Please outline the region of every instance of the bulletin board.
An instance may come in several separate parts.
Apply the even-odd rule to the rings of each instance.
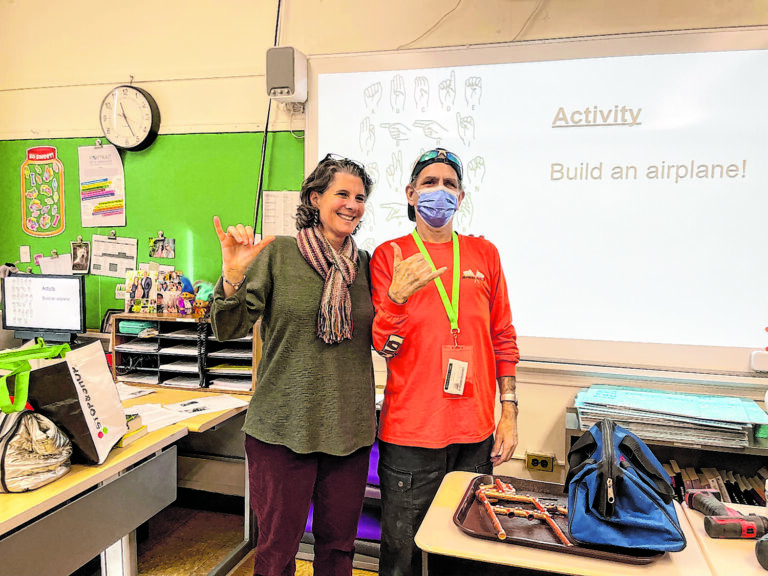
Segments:
[[[32,257],[38,253],[48,257],[54,249],[60,254],[69,254],[70,244],[80,236],[87,242],[95,234],[108,236],[113,229],[118,237],[138,238],[139,262],[155,262],[165,265],[172,264],[193,281],[202,280],[214,283],[220,275],[221,256],[212,221],[214,215],[219,215],[224,224],[254,222],[262,139],[262,133],[161,135],[148,150],[122,153],[126,186],[126,226],[115,228],[82,228],[81,223],[78,172],[78,146],[94,146],[95,139],[61,139],[26,141],[0,141],[0,204],[3,208],[0,230],[0,261],[14,263],[19,260],[19,245],[29,245]],[[49,238],[36,238],[23,233],[20,223],[22,209],[19,174],[27,149],[36,146],[54,146],[65,169],[66,229],[59,235]],[[263,189],[298,190],[303,179],[303,141],[286,132],[269,134]],[[87,315],[86,322],[89,329],[99,329],[104,312],[111,308],[121,308],[124,302],[114,299],[114,291],[119,279],[88,274],[86,278]],[[174,259],[149,258],[148,238],[157,236],[158,231],[175,240]],[[33,272],[41,271],[34,264],[18,263],[20,270],[32,265]]]

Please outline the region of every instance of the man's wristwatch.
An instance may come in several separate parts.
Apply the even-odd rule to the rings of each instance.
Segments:
[[[516,393],[505,393],[500,395],[500,400],[502,403],[506,402],[510,402],[519,407]]]

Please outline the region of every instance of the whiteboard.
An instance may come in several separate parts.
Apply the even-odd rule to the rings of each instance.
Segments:
[[[439,145],[456,152],[464,160],[466,197],[454,221],[458,232],[485,236],[499,247],[523,359],[704,372],[749,373],[749,353],[768,344],[768,267],[761,255],[767,240],[768,190],[768,28],[641,35],[432,50],[309,57],[306,173],[329,151],[364,162],[376,182],[357,240],[367,250],[414,228],[406,214],[405,189],[413,162],[421,152]]]

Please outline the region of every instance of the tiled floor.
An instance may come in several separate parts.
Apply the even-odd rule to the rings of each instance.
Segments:
[[[201,510],[171,505],[148,522],[148,530],[139,531],[138,558],[138,576],[204,576],[228,555],[230,550],[243,539],[243,519],[241,515]],[[254,553],[252,551],[228,576],[252,576]],[[313,575],[311,563],[297,560],[296,576],[309,576]],[[355,570],[353,576],[377,576],[374,572]]]
[[[150,521],[148,537],[138,544],[138,567],[140,576],[204,576],[224,558],[229,550],[242,540],[242,517],[234,515],[170,506]]]

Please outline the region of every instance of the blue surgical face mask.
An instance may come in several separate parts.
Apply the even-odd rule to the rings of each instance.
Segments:
[[[458,208],[458,197],[442,188],[430,188],[420,190],[416,209],[420,216],[433,228],[441,228],[449,222]]]

